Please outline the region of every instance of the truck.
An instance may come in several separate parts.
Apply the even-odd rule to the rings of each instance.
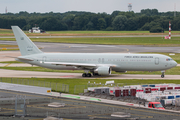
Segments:
[[[160,102],[146,102],[145,105],[145,107],[157,109],[165,109]]]

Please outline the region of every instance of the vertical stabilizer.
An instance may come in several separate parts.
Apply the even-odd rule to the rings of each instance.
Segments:
[[[22,56],[34,54],[43,53],[29,38],[30,37],[27,37],[25,33],[17,26],[11,26],[16,39],[18,45]]]

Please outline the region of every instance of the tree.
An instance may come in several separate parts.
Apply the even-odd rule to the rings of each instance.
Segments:
[[[106,27],[106,20],[105,22],[104,18],[100,18],[99,17],[97,26],[98,30],[104,30]]]
[[[162,28],[159,26],[154,26],[150,29],[150,33],[161,33],[162,32]]]
[[[85,26],[87,26],[87,30],[93,30],[94,29],[94,25],[90,20],[89,23]]]
[[[62,21],[67,24],[69,30],[71,30],[73,25],[74,15],[70,14],[72,15],[68,15],[64,17],[63,17]]]
[[[140,30],[144,30],[147,31],[145,30],[150,30],[150,23],[147,23],[143,26],[142,26]]]
[[[131,18],[127,20],[127,23],[126,30],[137,30],[138,29],[137,20],[138,19],[132,18]]]
[[[112,23],[114,30],[125,30],[126,29],[127,21],[127,17],[123,15],[119,15],[117,16],[116,16]]]

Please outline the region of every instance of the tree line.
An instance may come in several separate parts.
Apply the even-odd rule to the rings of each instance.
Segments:
[[[144,9],[139,13],[134,13],[132,10],[131,12],[115,11],[111,14],[104,13],[100,13],[82,12],[72,11],[64,13],[55,13],[51,12],[47,13],[30,13],[22,11],[18,13],[12,14],[14,13],[0,14],[0,28],[11,29],[12,24],[13,25],[17,25],[24,30],[27,30],[31,28],[36,24],[42,29],[48,31],[74,30],[96,30],[117,31],[122,31],[144,30],[154,32],[160,32],[163,30],[168,30],[169,28],[169,21],[171,21],[172,25],[172,30],[180,30],[180,12],[176,12],[176,17],[174,17],[174,12],[160,12],[159,13],[157,9]]]

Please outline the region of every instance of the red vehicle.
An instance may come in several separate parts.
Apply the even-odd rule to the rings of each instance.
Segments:
[[[146,107],[158,109],[165,109],[160,102],[149,102],[146,106]]]

